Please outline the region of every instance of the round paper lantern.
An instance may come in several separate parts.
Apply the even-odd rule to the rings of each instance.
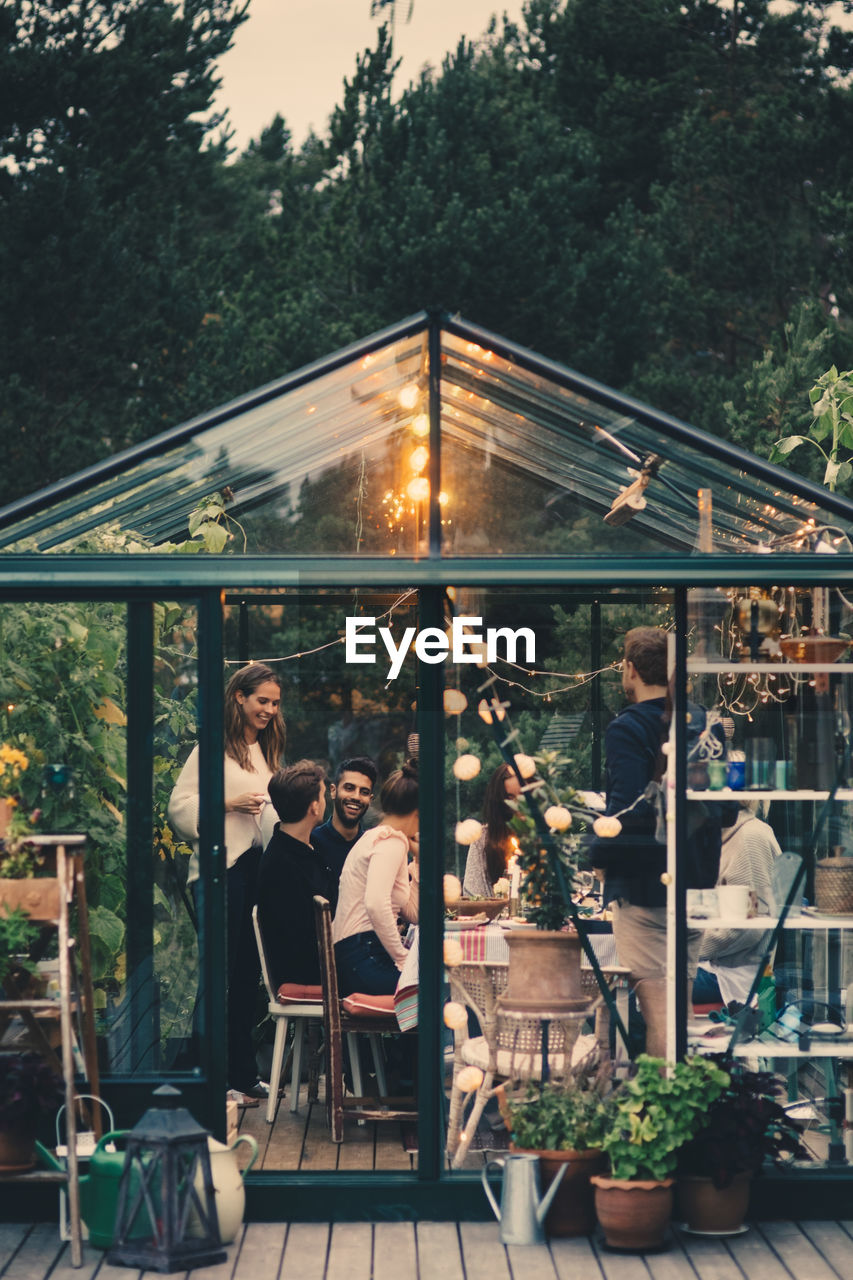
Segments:
[[[466,709],[468,704],[466,695],[461,691],[457,689],[445,689],[443,696],[443,704],[445,713],[449,715],[458,715],[463,713]]]
[[[456,777],[463,781],[471,780],[480,773],[481,763],[478,757],[472,754],[463,754],[454,761],[453,768],[453,772]]]
[[[523,779],[528,779],[534,776],[536,769],[536,765],[534,760],[531,756],[523,754],[516,754],[514,758],[518,771]]]
[[[443,892],[444,902],[446,906],[453,906],[460,900],[462,892],[462,887],[458,877],[452,874],[446,874],[443,879]]]
[[[612,838],[619,835],[622,829],[622,825],[618,818],[614,816],[603,816],[596,819],[593,824],[593,830],[595,834],[601,838]]]
[[[443,1019],[445,1026],[452,1030],[459,1029],[467,1024],[467,1011],[464,1005],[459,1002],[449,1001],[444,1005],[443,1014]]]
[[[548,807],[544,814],[544,819],[549,828],[556,831],[563,831],[569,828],[572,822],[572,816],[570,812],[565,806],[558,805]]]
[[[482,1070],[474,1066],[466,1066],[455,1076],[455,1083],[460,1090],[465,1093],[469,1093],[474,1092],[479,1089],[483,1082],[484,1076]]]
[[[463,954],[461,944],[455,939],[449,938],[444,940],[443,951],[443,958],[445,966],[449,967],[453,967],[463,962]]]
[[[468,819],[457,823],[455,830],[455,838],[457,843],[464,845],[469,845],[478,839],[482,832],[482,825],[475,819]]]
[[[486,724],[491,725],[493,721],[493,712],[498,722],[502,721],[505,717],[505,710],[502,705],[497,704],[493,707],[492,703],[483,698],[478,705],[478,715]]]

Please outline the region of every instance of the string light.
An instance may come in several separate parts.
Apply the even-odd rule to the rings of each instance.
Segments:
[[[315,654],[338,645],[345,644],[346,636],[341,636],[307,651],[301,651],[278,657],[254,658],[250,661],[262,662],[268,665],[290,661]],[[413,596],[417,595],[417,590],[413,588],[406,591],[394,601],[390,607],[382,614],[377,616],[377,623],[385,618],[390,618],[394,612]],[[242,666],[246,665],[244,659],[224,659],[225,665],[231,665]]]

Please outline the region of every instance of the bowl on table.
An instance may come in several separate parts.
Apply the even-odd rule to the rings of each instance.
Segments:
[[[464,917],[485,914],[489,921],[493,920],[508,907],[508,898],[461,898],[454,906],[457,917]]]

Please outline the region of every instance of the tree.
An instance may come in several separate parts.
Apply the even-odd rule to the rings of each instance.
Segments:
[[[7,448],[0,500],[39,486],[174,422],[182,413],[181,385],[193,360],[192,344],[216,295],[215,235],[229,222],[228,189],[221,179],[226,140],[206,147],[206,137],[222,120],[209,114],[216,81],[213,70],[245,14],[245,5],[231,0],[104,0],[86,5],[37,2],[5,7],[0,26],[0,131],[5,161],[0,170],[0,216],[4,229],[0,253],[0,377],[4,391],[0,422]]]

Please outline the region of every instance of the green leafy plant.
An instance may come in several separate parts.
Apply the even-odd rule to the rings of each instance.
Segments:
[[[25,1132],[35,1126],[42,1117],[53,1115],[64,1102],[64,1084],[61,1076],[35,1051],[0,1052],[0,1131]]]
[[[696,1133],[705,1120],[708,1110],[730,1082],[728,1073],[709,1057],[695,1055],[678,1063],[665,1075],[663,1060],[643,1054],[636,1059],[634,1077],[619,1086],[615,1093],[614,1119],[601,1144],[610,1160],[611,1177],[620,1180],[663,1180],[675,1173],[679,1151]]]
[[[32,974],[36,971],[36,967],[28,958],[29,950],[38,937],[39,930],[30,920],[29,916],[24,908],[18,907],[11,911],[0,911],[0,986],[2,986],[10,974],[17,971]]]
[[[807,435],[790,435],[775,441],[770,457],[770,461],[778,461],[805,443],[816,447],[826,462],[823,483],[834,492],[840,483],[847,483],[853,475],[853,369],[839,372],[834,364],[821,377],[809,393],[813,416]],[[848,451],[848,457],[841,457],[841,449]]]
[[[559,930],[565,922],[568,912],[568,896],[571,892],[579,847],[571,809],[577,802],[576,792],[564,783],[563,776],[570,761],[556,752],[544,752],[533,757],[536,768],[532,789],[528,794],[539,815],[537,820],[525,798],[510,802],[516,813],[510,823],[518,843],[518,861],[522,874],[521,888],[527,918],[542,930]]]
[[[564,1081],[544,1083],[530,1082],[522,1098],[505,1097],[500,1109],[516,1146],[523,1149],[564,1151],[568,1150],[587,1151],[599,1148],[615,1117],[615,1096],[611,1091],[609,1075],[584,1065]]]
[[[742,1064],[719,1055],[714,1058],[729,1077],[729,1083],[707,1109],[702,1126],[678,1152],[678,1173],[710,1177],[717,1188],[728,1187],[738,1173],[747,1172],[757,1176],[767,1159],[775,1163],[792,1158],[805,1158],[807,1154],[800,1141],[802,1126],[789,1116],[774,1095],[779,1085],[773,1073],[747,1070]]]

